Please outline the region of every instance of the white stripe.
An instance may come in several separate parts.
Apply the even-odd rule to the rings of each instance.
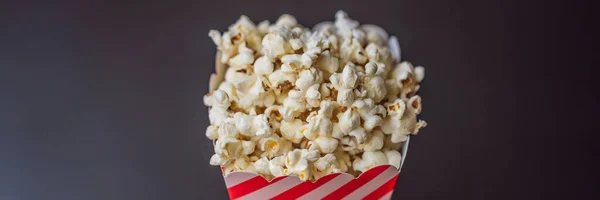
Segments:
[[[372,192],[376,190],[388,181],[398,174],[398,173],[394,167],[390,166],[388,168],[371,180],[342,199],[361,199],[366,196]]]
[[[391,191],[386,194],[387,195],[382,196],[379,200],[390,200],[392,196],[393,190]]]
[[[237,199],[240,200],[263,199],[268,199],[273,197],[292,188],[297,185],[298,185],[303,182],[297,177],[295,176],[290,176],[281,180],[255,191]]]
[[[410,136],[408,136],[406,141],[403,144],[401,150],[401,158],[400,169],[398,169],[398,172],[400,172],[405,161],[405,159],[407,155],[408,147],[410,140]]]
[[[301,197],[297,199],[300,200],[308,200],[321,199],[334,191],[343,185],[349,182],[355,178],[352,175],[343,173],[333,179],[317,188],[308,193]]]
[[[224,178],[228,189],[229,188],[251,179],[257,176],[257,175],[252,173],[246,172],[234,172],[229,174]]]

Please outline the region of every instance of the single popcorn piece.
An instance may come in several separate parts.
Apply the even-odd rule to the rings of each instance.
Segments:
[[[353,163],[353,168],[354,170],[363,172],[367,170],[376,166],[387,164],[389,163],[387,158],[385,154],[380,151],[374,151],[370,152],[364,152],[362,156],[362,158],[356,158]]]
[[[368,98],[364,100],[358,100],[353,103],[352,107],[357,110],[360,117],[363,121],[363,126],[367,131],[371,131],[376,127],[383,125],[383,117],[385,117],[387,113],[385,107],[381,105],[376,105],[372,100]]]
[[[401,153],[395,150],[383,150],[384,154],[385,154],[389,164],[397,168],[398,169],[400,169],[400,165],[402,158]]]
[[[268,122],[267,118],[264,114],[260,114],[260,115],[254,117],[252,121],[253,122],[253,126],[252,133],[253,131],[256,135],[257,136],[267,137],[271,135],[272,133],[272,131]]]
[[[330,50],[325,50],[327,51],[322,52],[315,64],[316,68],[321,70],[325,73],[324,76],[327,77],[331,76],[331,74],[336,73],[339,67],[339,61],[337,57],[332,56]]]
[[[224,123],[225,120],[228,116],[230,114],[228,110],[231,104],[228,96],[225,92],[221,90],[216,90],[218,91],[213,92],[212,96],[209,97],[207,101],[212,108],[210,108],[209,113],[209,119],[210,123],[217,126]]]
[[[304,136],[300,131],[301,126],[302,127],[303,123],[302,121],[298,119],[293,119],[295,120],[287,121],[282,121],[281,123],[280,130],[282,137],[294,143],[299,143],[304,137]]]
[[[210,162],[210,164],[213,165],[220,165],[222,166],[226,164],[229,160],[221,155],[215,154],[211,157]]]
[[[233,137],[222,137],[216,141],[215,146],[215,153],[221,155],[226,158],[238,158],[241,154],[243,149],[242,142],[239,140]]]
[[[273,63],[268,57],[264,56],[262,56],[255,61],[254,66],[254,73],[258,76],[268,76],[272,73],[273,73],[274,68],[274,64]]]
[[[218,127],[214,125],[210,125],[207,127],[206,134],[207,138],[212,139],[210,140],[214,140],[218,139]]]
[[[270,167],[270,162],[266,157],[262,157],[254,162],[253,165],[255,169],[256,169],[258,173],[266,177],[270,177],[271,176]]]
[[[337,11],[334,21],[321,22],[311,29],[303,26],[292,15],[283,14],[273,23],[265,21],[256,24],[243,15],[223,33],[216,30],[209,31],[208,35],[217,47],[216,73],[210,75],[209,92],[203,98],[203,102],[208,108],[210,126],[206,127],[205,135],[214,144],[214,153],[210,159],[210,164],[220,166],[226,175],[232,172],[241,171],[259,174],[269,180],[281,176],[296,176],[303,180],[313,181],[333,173],[348,173],[356,176],[378,165],[391,165],[399,169],[402,159],[400,149],[409,136],[417,134],[427,123],[417,117],[422,111],[422,99],[417,93],[425,76],[425,69],[402,60],[398,38],[391,36],[381,27],[370,24],[361,24],[342,11]]]
[[[246,42],[242,43],[238,49],[239,54],[235,56],[229,60],[229,64],[234,67],[252,64],[254,61],[254,51],[246,46]]]
[[[234,171],[243,171],[255,173],[259,172],[254,168],[254,166],[249,163],[249,159],[246,157],[242,157],[234,160],[230,163],[223,166],[223,170],[224,174],[228,174]]]
[[[307,89],[305,96],[307,103],[310,107],[319,107],[321,99],[321,93],[319,92],[320,86],[319,84],[314,84]]]
[[[402,99],[398,99],[392,104],[388,105],[388,116],[384,122],[382,126],[382,131],[387,134],[391,134],[392,136],[391,141],[395,143],[401,142],[405,141],[410,134],[417,134],[420,128],[424,127],[428,124],[421,120],[417,120],[416,115],[421,112],[421,101],[419,95],[411,97],[407,106]]]
[[[389,36],[387,32],[382,28],[376,25],[370,24],[364,24],[359,27],[365,32],[366,36],[366,39],[368,43],[375,43],[376,45],[380,45],[380,46],[386,43]]]
[[[337,160],[334,154],[326,154],[326,155],[320,158],[313,164],[314,168],[313,171],[312,169],[313,175],[312,180],[316,180],[320,178],[329,174],[342,172],[342,170],[337,167]]]
[[[259,148],[262,152],[261,156],[269,158],[272,158],[278,156],[284,155],[292,149],[292,143],[289,141],[279,137],[280,136],[274,135],[273,136],[265,138],[260,138],[258,142]]]
[[[342,72],[343,73],[334,73],[330,78],[331,83],[338,92],[337,97],[337,101],[339,105],[345,106],[349,106],[353,103],[354,99],[354,94],[353,89],[357,86],[358,82],[358,76],[355,65],[351,63],[347,63]]]
[[[284,176],[290,174],[285,172],[287,172],[288,171],[284,168],[285,166],[285,164],[286,156],[279,156],[274,158],[269,161],[269,170],[271,174],[275,177]]]
[[[252,154],[255,150],[255,142],[251,141],[242,141],[242,153],[243,155],[247,155]]]
[[[344,113],[339,113],[337,117],[339,120],[339,125],[341,132],[345,134],[346,135],[351,131],[360,126],[360,118],[358,114],[351,109],[347,109]]]
[[[368,98],[373,100],[375,102],[380,102],[386,96],[387,92],[384,79],[377,74],[385,74],[384,69],[378,69],[376,64],[374,62],[370,62],[365,65],[366,75],[362,78],[363,85],[366,90],[366,94]]]
[[[295,149],[287,154],[285,161],[286,171],[290,174],[297,175],[302,181],[307,180],[312,177],[313,162],[317,161],[320,155],[317,151],[313,150],[299,149]]]
[[[376,151],[382,149],[382,148],[384,145],[384,140],[385,138],[383,132],[382,132],[379,130],[374,130],[367,140],[362,144],[358,147],[365,151]]]

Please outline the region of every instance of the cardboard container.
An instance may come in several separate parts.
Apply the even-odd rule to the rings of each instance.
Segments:
[[[393,166],[387,165],[377,166],[361,174],[356,178],[352,175],[345,173],[330,174],[319,179],[314,182],[308,181],[301,181],[297,176],[284,176],[275,178],[269,182],[261,176],[253,173],[245,172],[233,172],[224,177],[230,199],[242,200],[267,199],[280,200],[303,199],[309,200],[322,199],[328,199],[332,200],[339,199],[378,199],[387,200],[391,198],[396,182],[405,159],[410,138],[402,146],[401,153],[402,157],[399,170]]]

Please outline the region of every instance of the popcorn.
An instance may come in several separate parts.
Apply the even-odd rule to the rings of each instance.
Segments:
[[[310,107],[319,107],[321,99],[321,94],[319,91],[320,85],[318,84],[314,84],[307,89],[305,96],[307,103]]]
[[[398,169],[400,169],[400,165],[402,158],[401,153],[395,150],[383,150],[384,154],[385,154],[389,164],[397,168]]]
[[[311,30],[299,24],[293,16],[284,14],[274,23],[263,21],[256,25],[246,16],[242,16],[222,34],[214,29],[208,34],[218,49],[216,71],[210,78],[210,92],[204,96],[203,101],[209,108],[209,125],[206,129],[205,136],[213,141],[215,154],[210,158],[210,164],[221,166],[225,175],[238,170],[259,174],[268,179],[288,175],[298,176],[302,180],[315,180],[332,173],[342,172],[357,175],[379,165],[389,164],[399,168],[402,157],[398,150],[410,134],[415,134],[427,124],[416,117],[423,111],[421,97],[416,94],[424,77],[424,68],[420,66],[414,67],[410,62],[401,62],[398,40],[376,25],[360,25],[358,21],[351,19],[343,10],[335,13],[335,21],[318,23]]]
[[[257,29],[258,33],[261,35],[266,35],[268,33],[269,29],[270,22],[267,20],[263,20],[265,21],[262,21],[258,24]]]
[[[367,136],[365,131],[362,127],[358,127],[349,132],[348,135],[354,137],[359,144],[361,144],[365,142]]]
[[[308,131],[304,134],[306,138],[310,139],[314,139],[319,136],[329,136],[332,131],[333,127],[332,123],[330,119],[332,110],[332,104],[329,102],[324,102],[321,106],[321,108],[318,113],[313,111],[306,119],[308,123],[307,126]]]
[[[359,148],[365,151],[376,151],[382,149],[382,148],[384,144],[384,140],[385,138],[383,132],[382,132],[379,130],[374,130],[368,139],[362,144],[361,144]]]
[[[358,83],[358,75],[355,67],[352,63],[348,63],[344,68],[342,73],[334,73],[330,78],[331,83],[338,92],[337,97],[337,103],[343,106],[347,106],[351,105],[354,100],[354,93],[352,89],[354,89]]]
[[[267,76],[273,73],[274,67],[274,65],[268,57],[264,56],[262,56],[255,61],[254,66],[254,73],[258,76]]]
[[[388,42],[390,49],[392,55],[397,62],[400,62],[401,60],[401,51],[398,40],[397,39],[395,36],[392,36],[388,41]]]
[[[228,159],[224,157],[221,155],[217,154],[213,154],[213,156],[211,156],[210,163],[212,165],[220,165],[222,166],[226,164],[227,162],[228,164]]]
[[[402,142],[406,140],[409,134],[417,134],[420,128],[424,127],[428,124],[421,120],[417,121],[416,116],[421,111],[420,96],[414,96],[409,100],[410,104],[407,106],[402,99],[398,99],[394,104],[388,105],[388,112],[389,114],[382,126],[382,129],[384,133],[392,135],[391,141],[395,143]]]
[[[322,153],[331,153],[337,148],[338,144],[338,139],[333,138],[331,137],[323,136],[319,136],[313,140],[314,142],[314,146]]]
[[[344,135],[344,134],[341,130],[339,124],[340,123],[333,123],[333,127],[331,135],[332,137],[337,139],[340,140],[341,140]]]
[[[269,170],[272,175],[276,177],[280,176],[284,176],[290,174],[285,172],[288,170],[284,169],[285,165],[286,156],[279,156],[274,158],[269,161]]]
[[[312,171],[313,173],[313,180],[316,180],[326,175],[333,173],[338,173],[343,171],[336,166],[337,161],[336,158],[333,154],[326,154],[326,155],[320,158],[313,164],[314,168]]]
[[[250,130],[252,129],[253,119],[252,117],[243,113],[242,113],[239,112],[234,114],[233,118],[235,126],[240,133],[247,136],[252,136],[255,134]]]
[[[339,61],[337,57],[332,56],[329,50],[325,50],[327,51],[323,51],[317,60],[315,64],[315,67],[323,71],[325,77],[329,77],[329,76],[337,71],[339,66]]]
[[[284,26],[290,28],[291,28],[297,25],[297,20],[293,16],[286,14],[284,14],[280,16],[276,22],[275,26],[282,27],[280,26]]]
[[[347,32],[359,26],[358,22],[349,18],[349,16],[345,12],[340,10],[336,12],[335,17],[336,19],[334,23],[335,27],[337,28],[338,34],[343,35],[347,34]]]
[[[295,86],[299,88],[299,89],[303,91],[307,89],[309,87],[319,83],[322,82],[322,73],[318,70],[313,68],[309,70],[304,70],[299,73],[299,77],[295,83]]]
[[[359,149],[360,144],[355,140],[357,139],[350,136],[344,136],[341,140],[342,148],[345,152],[351,155],[354,155],[359,153],[360,151],[360,147]]]
[[[356,109],[364,123],[363,122],[363,127],[368,131],[372,130],[376,127],[381,126],[383,122],[383,117],[387,116],[386,115],[386,110],[384,106],[380,105],[376,105],[371,99],[368,98],[364,100],[358,100],[353,103],[352,107]]]
[[[360,64],[364,64],[367,60],[366,54],[363,48],[362,47],[361,43],[357,38],[353,38],[351,39],[347,39],[341,43],[340,48],[340,57],[343,61],[348,62],[348,61],[353,62]]]
[[[270,136],[272,133],[272,131],[267,120],[267,118],[264,114],[260,114],[260,115],[254,117],[252,121],[253,123],[252,130],[255,134],[257,136]]]
[[[340,105],[347,106],[351,105],[353,103],[354,99],[354,91],[351,89],[339,89],[338,92],[337,97],[337,101]]]
[[[393,136],[389,135],[384,135],[384,145],[382,149],[386,149],[399,151],[401,148],[403,144],[403,142],[392,142],[391,137]]]
[[[250,165],[247,157],[241,157],[243,158],[238,158],[229,164],[223,166],[223,171],[225,174],[229,174],[230,172],[237,171],[244,171],[256,173],[258,171],[251,165]]]
[[[220,137],[217,141],[216,139],[215,147],[214,149],[216,154],[220,156],[221,158],[226,159],[232,159],[239,158],[242,154],[243,147],[241,141],[233,137]]]
[[[424,67],[420,66],[418,66],[414,68],[415,75],[417,79],[418,82],[421,82],[424,78],[425,74],[424,69]]]
[[[354,160],[352,165],[354,170],[363,172],[367,170],[376,166],[387,164],[389,164],[388,160],[385,154],[380,151],[368,151],[363,153],[362,158],[357,158]]]
[[[242,141],[242,154],[244,155],[248,155],[254,152],[255,150],[255,143],[252,141]]]
[[[212,139],[210,140],[214,140],[218,139],[218,127],[214,125],[210,125],[207,127],[206,134],[207,138]]]
[[[301,39],[295,38],[289,41],[292,48],[292,49],[297,50],[301,49],[303,46],[304,45]]]
[[[225,123],[223,123],[218,130],[218,137],[220,138],[224,138],[228,137],[233,138],[237,138],[239,133],[239,130],[234,126],[236,125],[227,122]],[[230,121],[229,118],[228,121]]]
[[[381,73],[379,74],[385,73],[381,70],[377,71],[378,72],[373,71],[376,67],[374,63],[370,62],[364,67],[368,67],[367,75],[364,76],[362,82],[363,82],[363,86],[366,90],[366,96],[376,102],[380,102],[386,96],[387,92],[384,79],[380,76],[376,75],[377,72]]]
[[[281,134],[284,139],[289,140],[293,143],[298,143],[304,138],[304,134],[300,133],[300,129],[303,123],[302,121],[297,119],[294,119],[290,121],[282,121],[281,123],[280,130]]]
[[[391,75],[396,85],[399,89],[399,97],[405,100],[411,97],[418,91],[419,87],[418,83],[418,79],[415,74],[416,74],[415,70],[411,63],[407,62],[403,62],[398,64],[394,70],[393,70]],[[421,76],[424,76],[424,71],[420,69],[419,72]]]
[[[293,51],[292,47],[291,46],[288,42],[285,42],[288,36],[287,35],[288,33],[284,31],[283,32],[281,28],[276,31],[268,33],[263,39],[262,42],[263,49],[262,50],[265,56],[266,56],[272,59],[283,55],[287,53],[292,53]]]
[[[356,71],[356,67],[355,65],[351,63],[347,63],[344,68],[342,73],[337,73],[333,74],[330,78],[331,82],[335,88],[339,90],[342,89],[351,89],[355,88],[358,82],[358,76]]]
[[[270,162],[266,157],[262,157],[254,162],[253,165],[259,174],[269,177],[271,175],[270,168]]]
[[[319,153],[317,151],[313,151],[304,149],[295,149],[287,154],[285,161],[286,171],[290,174],[296,175],[303,181],[308,179],[312,177],[312,163],[316,161],[319,157]]]
[[[379,26],[371,24],[364,24],[359,27],[366,33],[366,39],[368,43],[374,43],[381,46],[382,45],[386,42],[389,36],[387,32]]]
[[[318,58],[319,55],[322,51],[321,47],[310,47],[303,53],[301,58],[302,64],[305,68],[310,67],[314,61]]]
[[[349,154],[344,152],[344,150],[338,146],[338,147],[333,153],[336,158],[336,163],[335,161],[336,166],[340,169],[341,172],[346,172],[351,168],[352,162]]]
[[[292,73],[284,73],[281,69],[277,69],[267,77],[270,83],[270,87],[279,89],[286,88],[292,86],[292,83],[296,83],[297,75]]]
[[[246,42],[242,43],[241,44],[238,49],[239,54],[235,56],[229,60],[229,64],[234,67],[236,66],[240,66],[252,64],[254,61],[254,52],[253,50],[246,47]]]
[[[301,59],[302,55],[296,54],[288,54],[290,55],[285,55],[281,57],[282,64],[281,67],[282,72],[291,73],[293,73],[302,69],[303,67],[303,65]]]
[[[260,149],[263,153],[262,152],[261,156],[269,158],[273,158],[274,157],[283,155],[292,149],[292,144],[291,142],[281,138],[276,135],[272,135],[274,136],[259,139],[258,145]]]
[[[339,119],[339,125],[341,132],[346,134],[344,135],[346,135],[351,131],[356,128],[360,126],[360,119],[359,115],[355,113],[352,109],[347,109],[344,113],[340,113],[337,118]]]
[[[293,118],[298,116],[300,113],[305,111],[306,109],[306,102],[302,99],[296,99],[291,96],[289,96],[284,100],[283,105],[284,106],[280,108],[279,111],[283,116],[283,120],[288,121],[292,120]]]

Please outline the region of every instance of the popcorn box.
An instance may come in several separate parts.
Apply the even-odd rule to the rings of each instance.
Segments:
[[[275,178],[269,181],[257,174],[246,172],[233,172],[224,177],[230,199],[244,200],[261,199],[275,199],[279,200],[300,199],[310,200],[319,199],[328,199],[332,200],[339,199],[377,199],[386,200],[391,198],[396,182],[405,159],[410,138],[408,138],[404,143],[401,150],[402,159],[400,165],[400,170],[390,165],[381,165],[368,170],[356,177],[350,174],[344,173],[336,173],[325,176],[313,182],[309,181],[301,181],[297,176],[284,176]]]
[[[407,136],[406,140],[402,145],[400,151],[401,156],[399,168],[391,165],[383,165],[374,167],[362,173],[357,177],[347,173],[335,173],[324,176],[313,182],[309,180],[303,181],[299,178],[295,176],[282,176],[274,178],[270,181],[255,173],[235,171],[224,176],[224,178],[230,199],[308,199],[306,200],[318,199],[391,199],[395,185],[406,157],[410,137]],[[387,41],[390,52],[396,63],[401,62],[401,50],[396,37],[388,35],[384,30],[377,26],[373,25],[362,25],[361,28],[367,30],[373,30],[379,34],[383,38],[389,38]],[[209,85],[209,91],[212,92],[218,89],[220,84],[224,80],[228,65],[220,61],[222,53],[219,49],[216,56],[216,72],[210,76]],[[416,79],[420,82],[424,75],[417,76]],[[319,24],[314,27],[318,30]]]

